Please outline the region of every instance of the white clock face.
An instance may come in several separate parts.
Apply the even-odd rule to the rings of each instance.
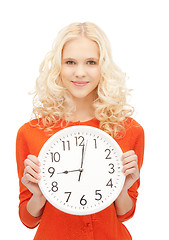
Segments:
[[[41,191],[49,202],[54,206],[60,210],[70,214],[81,215],[85,215],[98,212],[106,208],[117,198],[121,191],[124,184],[125,178],[124,174],[121,171],[122,167],[121,160],[122,152],[116,141],[106,133],[99,129],[88,126],[72,126],[64,129],[56,133],[46,141],[39,154],[39,159],[41,163],[41,174],[42,178],[39,184]]]

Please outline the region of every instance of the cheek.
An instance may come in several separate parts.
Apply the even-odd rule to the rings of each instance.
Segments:
[[[101,73],[100,68],[96,68],[95,70],[94,68],[92,72],[91,70],[91,75],[95,80],[99,81],[101,76]]]
[[[61,69],[61,79],[64,80],[65,80],[71,77],[73,73],[71,72],[73,71],[67,68],[63,67]]]

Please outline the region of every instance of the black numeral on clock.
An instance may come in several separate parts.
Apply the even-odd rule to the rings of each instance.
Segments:
[[[84,194],[80,200],[80,204],[83,206],[85,206],[87,204],[87,200],[84,198],[85,196]]]
[[[76,141],[76,146],[84,146],[84,140],[85,140],[83,136],[78,136],[80,137],[75,137]]]
[[[54,192],[58,191],[58,184],[55,180],[53,183],[52,181],[52,186],[51,190]]]
[[[59,162],[60,160],[60,156],[59,152],[53,152],[55,153],[51,152],[50,155],[51,153],[51,158],[52,162]]]
[[[70,150],[70,141],[62,141],[63,145],[63,150],[65,151],[66,150]]]
[[[97,190],[96,189],[95,194],[97,197],[96,199],[95,197],[95,200],[99,200],[98,201],[102,199],[102,194],[99,192],[102,190]]]
[[[69,195],[68,196],[66,202],[68,202],[71,194],[71,192],[66,192],[64,193]]]
[[[55,168],[51,167],[49,167],[48,171],[51,175],[49,176],[52,177],[55,172]]]
[[[94,139],[93,138],[94,142],[95,149],[97,149],[97,141],[98,140]]]
[[[106,155],[105,159],[111,159],[110,154],[111,154],[111,150],[110,149],[106,149],[105,152],[107,152],[107,157]]]
[[[114,165],[115,164],[111,163],[108,165],[111,166],[110,169],[110,171],[107,171],[111,174],[113,174],[115,172]]]
[[[107,186],[111,187],[112,189],[113,185],[112,180],[111,178],[106,185]]]

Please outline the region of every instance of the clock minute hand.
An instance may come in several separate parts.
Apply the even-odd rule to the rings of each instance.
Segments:
[[[88,141],[87,140],[86,145],[83,145],[82,150],[82,155],[81,162],[81,166],[79,176],[78,182],[79,180],[80,182],[81,174],[83,171],[83,170],[82,166],[83,168],[84,157],[86,150]]]

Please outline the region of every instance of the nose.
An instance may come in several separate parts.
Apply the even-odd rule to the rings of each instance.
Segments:
[[[85,76],[86,75],[85,68],[83,65],[84,64],[79,64],[76,66],[75,75],[77,78],[81,78]]]

